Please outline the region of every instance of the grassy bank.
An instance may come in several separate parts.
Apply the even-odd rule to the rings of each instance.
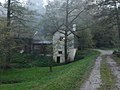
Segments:
[[[101,73],[102,84],[100,88],[98,89],[101,90],[114,90],[115,86],[115,79],[114,75],[113,75],[111,70],[106,61],[106,56],[103,56],[103,59],[101,63],[100,73]]]
[[[53,68],[53,72],[49,72],[49,71],[48,67],[39,67],[29,68],[17,69],[13,69],[1,72],[0,80],[5,83],[10,82],[12,83],[13,80],[13,84],[1,84],[0,86],[0,90],[74,90],[78,88],[82,83],[85,80],[86,76],[85,74],[89,72],[94,63],[96,56],[100,53],[96,52],[92,52],[92,53],[83,59],[79,61],[76,61],[76,62],[61,66],[57,66]]]

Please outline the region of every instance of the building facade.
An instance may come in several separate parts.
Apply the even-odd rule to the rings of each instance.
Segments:
[[[56,32],[53,36],[53,60],[54,58],[55,62],[60,63],[64,63],[65,61],[65,51],[64,53],[65,49],[64,51],[65,47],[64,49],[65,42],[64,44],[65,37],[64,33],[63,35],[64,31],[60,30]],[[68,35],[67,39],[68,37],[67,44],[67,48],[68,58],[69,62],[74,61],[75,55],[77,50],[77,46],[75,45],[76,43],[76,39],[74,34],[69,31],[68,30]],[[73,29],[74,31],[76,30],[74,29]]]

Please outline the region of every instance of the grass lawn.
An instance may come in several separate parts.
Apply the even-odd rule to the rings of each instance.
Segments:
[[[95,52],[90,53],[90,55],[79,61],[74,62],[66,65],[53,67],[53,72],[49,72],[49,68],[47,67],[37,67],[31,68],[17,69],[13,69],[5,71],[1,71],[0,74],[0,80],[5,82],[9,82],[11,81],[15,82],[16,81],[21,83],[7,84],[1,84],[0,86],[0,90],[76,90],[82,84],[85,79],[87,75],[87,73],[89,73],[94,63],[96,56],[100,53],[93,51]]]
[[[102,84],[100,88],[98,89],[101,90],[116,90],[115,87],[116,89],[115,85],[115,82],[116,80],[113,74],[112,73],[112,72],[106,61],[106,56],[103,56],[103,59],[101,63],[100,73],[101,73]]]

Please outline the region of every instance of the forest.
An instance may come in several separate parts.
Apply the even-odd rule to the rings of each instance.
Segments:
[[[0,90],[120,90],[120,43],[120,0],[33,0],[0,0]]]

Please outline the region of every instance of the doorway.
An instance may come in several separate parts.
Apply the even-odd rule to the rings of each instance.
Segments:
[[[57,59],[57,63],[60,63],[60,56],[58,56]]]

